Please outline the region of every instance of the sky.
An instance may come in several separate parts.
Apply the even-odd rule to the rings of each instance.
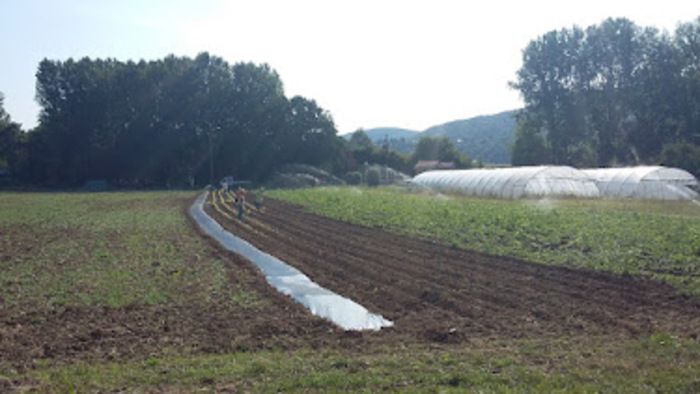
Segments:
[[[330,112],[341,135],[360,128],[397,127],[419,130],[450,121],[518,108],[523,105],[519,94],[508,86],[521,66],[521,54],[528,42],[549,31],[575,25],[583,27],[598,23],[608,17],[626,17],[643,26],[653,26],[673,32],[678,23],[690,21],[700,16],[700,0],[633,1],[623,0],[550,1],[364,0],[258,0],[252,1],[182,0],[0,0],[0,91],[5,95],[5,110],[26,128],[35,127],[39,108],[35,100],[35,75],[38,64],[43,58],[55,59],[111,57],[121,60],[157,59],[167,55],[192,56],[204,51],[224,58],[230,63],[245,61],[270,64],[280,74],[288,97],[300,95],[313,99]]]

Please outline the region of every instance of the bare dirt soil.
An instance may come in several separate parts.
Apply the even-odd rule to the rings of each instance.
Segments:
[[[0,300],[0,377],[4,369],[11,369],[21,372],[36,365],[37,360],[64,362],[79,360],[118,360],[143,358],[164,353],[186,354],[252,351],[263,349],[289,349],[311,346],[343,346],[345,340],[355,341],[354,336],[311,314],[303,307],[270,287],[256,268],[247,260],[204,243],[207,249],[201,252],[225,261],[229,285],[245,290],[253,302],[226,302],[217,294],[194,294],[183,302],[163,302],[155,305],[135,304],[117,308],[95,305],[77,305],[53,306],[38,302],[13,307]],[[182,291],[206,292],[195,285]],[[149,275],[150,265],[136,275]],[[22,234],[2,233],[6,237],[18,237]],[[183,206],[191,204],[191,198],[181,202]],[[199,237],[192,223],[192,236]],[[9,256],[15,251],[5,249]]]
[[[296,206],[273,200],[266,200],[263,212],[251,210],[244,224],[225,215],[208,204],[206,210],[229,230],[267,252],[298,268],[319,284],[349,298],[394,321],[395,327],[378,334],[360,334],[368,338],[408,341],[455,343],[476,339],[590,335],[618,335],[626,337],[659,331],[666,331],[682,336],[695,337],[700,327],[700,304],[697,299],[678,294],[670,285],[641,278],[593,271],[541,265],[510,258],[496,257],[450,247],[427,240],[422,240],[321,217]]]
[[[288,347],[298,340],[312,341],[316,338],[323,339],[324,333],[331,329],[323,322],[317,321],[282,300],[281,304],[276,304],[265,310],[233,310],[212,305],[156,306],[132,306],[115,309],[103,307],[67,307],[49,312],[39,312],[9,316],[0,316],[0,351],[3,361],[10,362],[16,368],[22,369],[38,359],[59,359],[64,361],[77,359],[114,360],[157,354],[164,349],[186,348],[188,352],[218,353],[225,351],[255,350],[264,347]],[[275,313],[271,317],[261,318],[260,312]]]
[[[137,304],[119,308],[100,306],[48,306],[38,304],[31,308],[14,308],[0,302],[0,369],[11,368],[20,372],[36,365],[37,359],[63,363],[78,360],[117,360],[139,358],[166,353],[187,354],[325,347],[364,351],[402,344],[449,344],[493,339],[602,335],[627,337],[661,330],[693,338],[700,327],[700,302],[681,295],[668,285],[638,278],[540,265],[509,258],[494,257],[320,217],[295,206],[267,199],[263,212],[252,211],[243,224],[207,206],[207,212],[235,234],[303,271],[316,282],[394,321],[395,327],[375,332],[345,332],[332,324],[312,315],[303,307],[270,287],[257,269],[243,258],[214,246],[204,252],[227,261],[227,273],[230,283],[248,291],[260,302],[244,306],[218,301],[166,302],[155,305]]]

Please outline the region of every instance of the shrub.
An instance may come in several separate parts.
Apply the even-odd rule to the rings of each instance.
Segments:
[[[684,142],[685,143],[668,144],[663,147],[659,160],[662,165],[681,168],[691,173],[696,176],[700,176],[700,147],[690,143]]]
[[[345,178],[346,182],[350,185],[358,185],[363,182],[362,181],[362,175],[361,173],[356,171],[351,171],[353,172],[348,172],[345,176]]]
[[[366,182],[368,186],[378,186],[380,183],[380,175],[379,171],[375,168],[370,168],[366,173]]]

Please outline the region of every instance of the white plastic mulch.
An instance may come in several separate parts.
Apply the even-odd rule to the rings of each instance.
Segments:
[[[300,271],[275,257],[256,248],[251,244],[227,231],[213,219],[205,213],[203,206],[208,193],[202,193],[190,208],[190,214],[204,232],[213,238],[225,248],[244,257],[252,262],[261,270],[269,284],[282,293],[290,296],[310,310],[313,314],[331,321],[345,330],[378,330],[384,327],[390,327],[394,324],[380,315],[369,312],[365,307],[351,300],[322,287],[312,281]]]

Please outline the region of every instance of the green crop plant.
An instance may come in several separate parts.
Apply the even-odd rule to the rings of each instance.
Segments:
[[[685,292],[700,294],[700,208],[688,202],[669,202],[590,200],[503,200],[423,193],[411,193],[399,188],[344,188],[334,187],[297,190],[280,190],[268,192],[269,196],[304,206],[315,213],[341,220],[384,229],[399,233],[433,239],[451,246],[497,255],[518,257],[533,262],[603,270],[626,274],[649,276],[669,282]]]

